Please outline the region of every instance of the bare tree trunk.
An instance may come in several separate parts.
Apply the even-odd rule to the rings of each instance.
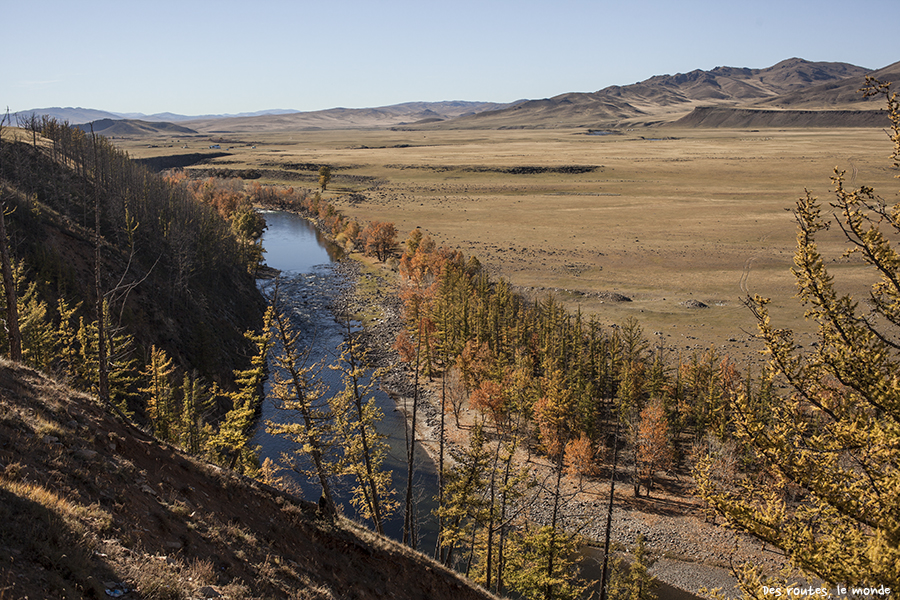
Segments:
[[[444,371],[442,375],[441,410],[439,449],[438,482],[438,532],[435,553],[435,560],[443,561],[443,548],[442,544],[443,530],[443,517],[440,510],[443,506],[444,500],[444,462],[445,440],[445,416],[447,363],[447,359],[445,355],[444,362]]]
[[[506,460],[503,483],[503,492],[501,496],[501,500],[499,522],[499,539],[497,565],[497,579],[495,592],[500,595],[504,593],[503,572],[505,566],[504,559],[504,552],[506,537],[506,514],[508,489],[511,467],[517,445],[516,439],[514,438],[510,455]]]
[[[18,324],[17,295],[10,259],[5,221],[5,204],[0,201],[0,267],[2,271],[3,283],[5,291],[7,314],[7,324],[10,352],[9,356],[11,360],[19,362],[22,358],[21,341],[21,335]],[[2,129],[9,119],[9,109],[0,122],[0,145],[2,145]]]
[[[403,542],[415,550],[416,546],[415,534],[413,530],[413,484],[415,449],[416,426],[417,410],[419,390],[419,372],[421,348],[422,324],[420,317],[417,345],[415,370],[414,395],[410,426],[407,438],[407,449],[408,467],[406,497],[403,537]]]
[[[495,485],[497,469],[497,465],[502,441],[498,441],[496,448],[491,472],[490,491],[490,499],[487,530],[486,582],[485,589],[490,590],[492,582],[492,563],[495,516],[495,508],[496,494]]]
[[[91,124],[91,134],[93,146],[94,166],[94,199],[95,221],[95,286],[98,341],[98,398],[103,404],[108,406],[110,402],[108,374],[104,305],[104,294],[102,289],[101,266],[101,227],[100,178],[99,157],[96,138]]]
[[[556,548],[557,524],[558,520],[561,491],[561,484],[564,465],[564,454],[561,450],[558,455],[557,463],[556,467],[557,473],[554,498],[554,505],[551,520],[551,536],[547,568],[547,575],[548,581],[552,581],[555,562]],[[545,600],[551,600],[553,597],[553,583],[548,583],[545,588]]]
[[[359,386],[357,378],[357,359],[353,352],[353,342],[349,319],[346,324],[349,353],[350,370],[353,384],[354,404],[357,412],[358,426],[367,476],[368,491],[365,496],[371,496],[369,502],[372,512],[377,532],[383,535],[384,533],[379,496],[371,460],[371,454],[364,413],[363,399],[359,391]],[[364,492],[367,487],[363,485]]]
[[[617,419],[616,428],[614,438],[614,450],[610,481],[610,490],[604,547],[604,555],[601,578],[601,585],[600,600],[607,600],[608,579],[608,564],[610,544],[612,519],[613,510],[615,477],[617,464],[619,424]]]
[[[2,262],[2,274],[6,300],[7,316],[7,326],[9,345],[9,359],[20,363],[22,359],[22,348],[21,335],[18,322],[17,299],[17,294],[15,282],[12,271],[5,220],[5,205],[0,201],[0,262]]]

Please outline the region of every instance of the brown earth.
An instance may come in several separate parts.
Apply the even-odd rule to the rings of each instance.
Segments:
[[[849,127],[882,127],[887,120],[887,112],[883,110],[770,110],[711,106],[695,108],[690,114],[671,123],[671,127],[732,128],[770,128]]]
[[[110,416],[87,395],[76,393],[29,368],[3,360],[0,364],[0,598],[103,598],[127,590],[124,599],[253,598],[331,599],[342,598],[487,599],[493,597],[424,556],[340,517],[335,522],[318,514],[316,505],[189,456]]]

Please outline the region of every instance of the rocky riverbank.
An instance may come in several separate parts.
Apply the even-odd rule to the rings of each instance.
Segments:
[[[650,573],[670,586],[695,594],[705,589],[722,589],[728,596],[737,597],[736,581],[729,569],[748,560],[775,570],[783,565],[783,558],[777,550],[767,549],[755,539],[708,521],[702,503],[690,494],[691,483],[685,475],[666,482],[649,498],[635,498],[625,477],[617,480],[611,534],[614,547],[632,550],[639,535],[643,535],[648,548],[656,559]],[[362,334],[372,364],[387,369],[380,386],[395,400],[400,411],[410,405],[414,392],[413,370],[401,361],[392,346],[403,327],[402,303],[396,292],[397,281],[394,272],[382,280],[385,288],[360,294],[360,290],[374,275],[357,260],[342,260],[336,267],[348,283],[334,299],[332,308],[336,314],[351,315],[365,312],[371,314],[375,302],[377,318],[371,319]],[[578,533],[591,545],[600,545],[605,536],[609,480],[586,478],[582,481],[566,477],[563,486],[564,503],[560,520],[566,529]],[[439,386],[420,381],[417,438],[436,463],[440,430],[440,403]],[[546,493],[537,496],[528,508],[529,518],[539,523],[550,523],[552,496]],[[541,456],[524,456],[538,481],[548,477],[553,466]],[[452,417],[445,420],[447,444],[466,444],[467,429],[456,427]]]

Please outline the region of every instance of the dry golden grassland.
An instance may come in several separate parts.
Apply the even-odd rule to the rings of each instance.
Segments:
[[[890,140],[878,129],[790,130],[682,130],[660,128],[635,130],[616,135],[586,135],[583,130],[426,131],[327,131],[222,135],[221,150],[233,153],[210,164],[232,169],[263,168],[263,182],[279,183],[293,172],[292,186],[315,187],[316,172],[297,163],[330,164],[335,175],[325,196],[362,222],[373,219],[394,221],[402,235],[419,225],[441,244],[469,252],[528,293],[557,289],[560,299],[611,324],[635,315],[648,333],[661,332],[663,343],[681,353],[714,345],[724,354],[739,356],[758,347],[748,342],[756,324],[740,300],[749,293],[773,298],[772,313],[779,323],[810,330],[802,321],[802,308],[792,299],[794,284],[791,270],[796,231],[789,209],[806,188],[825,202],[830,199],[830,177],[835,166],[845,170],[852,186],[867,184],[893,203],[899,186],[890,167]],[[859,297],[869,277],[856,258],[840,258],[846,245],[838,229],[822,234],[820,247],[834,273]],[[126,141],[123,146],[135,157],[198,151],[212,143],[206,138],[150,148]],[[510,173],[508,169],[526,166],[556,169],[572,165],[597,167],[587,172]],[[614,293],[627,296],[632,302],[612,301]]]

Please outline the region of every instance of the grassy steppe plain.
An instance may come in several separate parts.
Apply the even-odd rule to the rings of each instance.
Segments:
[[[791,269],[796,233],[790,209],[806,188],[826,203],[831,197],[830,177],[835,166],[846,171],[851,186],[870,185],[891,203],[896,202],[898,186],[889,160],[891,145],[884,131],[877,129],[712,130],[659,128],[628,131],[613,135],[587,135],[584,130],[431,131],[345,130],[282,133],[218,134],[214,137],[117,140],[135,158],[203,151],[214,141],[231,154],[197,168],[262,169],[262,182],[315,187],[315,165],[329,164],[335,176],[325,196],[356,219],[395,221],[402,236],[418,225],[439,243],[476,255],[494,274],[504,276],[530,296],[553,290],[563,302],[612,325],[634,315],[649,335],[655,332],[666,346],[682,353],[713,346],[735,358],[752,356],[759,347],[749,339],[755,331],[755,320],[741,301],[749,293],[771,297],[774,321],[806,333],[799,341],[807,344],[811,330],[797,302]],[[841,256],[847,245],[837,226],[820,236],[820,249],[844,290],[861,299],[872,276],[857,258]],[[597,167],[580,173],[561,168],[571,166]],[[616,294],[630,298],[631,302],[613,300]]]

